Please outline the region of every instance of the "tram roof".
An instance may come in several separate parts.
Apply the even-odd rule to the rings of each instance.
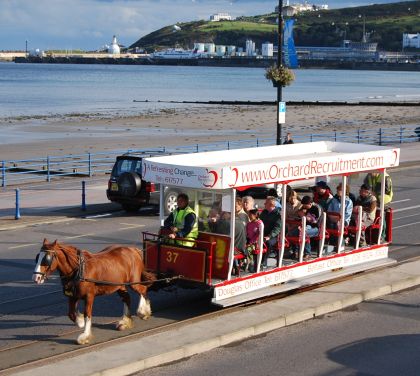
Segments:
[[[195,188],[207,188],[220,189],[256,185],[277,182],[285,182],[319,176],[353,173],[364,171],[385,169],[399,165],[400,148],[339,142],[321,141],[320,142],[306,143],[205,152],[145,158],[143,162],[143,178],[153,182]]]

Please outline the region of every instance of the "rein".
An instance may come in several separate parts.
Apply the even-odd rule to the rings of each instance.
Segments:
[[[79,281],[84,282],[89,282],[101,285],[118,286],[127,286],[139,284],[145,285],[146,284],[153,284],[155,283],[164,281],[164,282],[168,283],[174,280],[183,278],[182,274],[177,276],[164,278],[160,279],[157,279],[153,281],[142,281],[134,282],[120,283],[116,283],[108,281],[104,281],[93,279],[87,278],[83,278],[79,279]]]

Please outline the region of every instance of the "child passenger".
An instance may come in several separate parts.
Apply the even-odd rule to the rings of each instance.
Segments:
[[[262,222],[259,217],[258,209],[252,209],[248,211],[249,221],[246,226],[247,243],[246,250],[246,254],[248,262],[248,269],[251,270],[253,269],[253,259],[254,251],[259,248],[260,230]]]

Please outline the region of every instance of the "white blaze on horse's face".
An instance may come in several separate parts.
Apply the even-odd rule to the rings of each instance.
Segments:
[[[38,284],[41,284],[45,282],[45,274],[41,274],[45,272],[43,271],[42,270],[43,267],[45,270],[45,267],[41,266],[41,263],[44,258],[46,254],[46,252],[40,251],[38,255],[35,268],[33,273],[32,280]]]

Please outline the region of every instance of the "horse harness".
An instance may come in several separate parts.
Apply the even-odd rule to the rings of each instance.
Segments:
[[[164,278],[151,281],[141,281],[122,283],[118,283],[107,281],[103,281],[84,277],[85,273],[85,259],[82,251],[77,249],[78,265],[69,275],[60,275],[64,296],[73,297],[77,295],[77,284],[80,282],[89,282],[100,285],[117,286],[129,286],[137,284],[151,284],[164,281],[164,282],[168,283],[176,279],[182,278],[182,276],[177,276]],[[46,274],[51,267],[53,259],[57,257],[55,250],[42,249],[41,251],[47,253],[41,261],[41,266],[47,266],[47,270],[43,273],[39,271],[34,274],[40,274],[46,278]],[[36,262],[38,262],[39,254],[36,257]]]

